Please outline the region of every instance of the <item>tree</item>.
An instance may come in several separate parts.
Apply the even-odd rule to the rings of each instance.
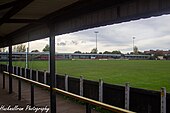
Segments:
[[[3,47],[2,52],[5,52],[6,50],[6,48],[4,48]]]
[[[95,48],[94,47],[91,51],[92,54],[97,54],[97,49]]]
[[[138,54],[138,47],[136,46],[135,45],[133,49],[135,50],[133,52],[134,54]]]
[[[80,55],[81,51],[76,51],[73,53],[79,53]]]
[[[111,51],[106,51],[102,53],[105,54],[121,54],[121,52],[119,51],[115,51],[109,52]]]
[[[103,54],[110,54],[112,53],[108,51],[104,51],[106,52],[103,52]]]
[[[30,52],[39,52],[39,50],[33,50]]]
[[[16,46],[14,46],[13,51],[14,52],[26,52],[26,45],[20,44]]]
[[[6,48],[0,48],[0,52],[5,52]]]
[[[13,48],[13,52],[17,52],[17,47],[15,45]]]
[[[144,53],[140,51],[138,51],[138,54],[143,55],[144,55]]]
[[[112,54],[121,54],[121,52],[119,51],[112,51]]]
[[[50,47],[47,43],[43,50],[45,52],[49,51],[50,49]]]

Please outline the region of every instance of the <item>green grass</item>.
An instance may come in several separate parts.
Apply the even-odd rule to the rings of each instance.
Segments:
[[[101,78],[107,83],[123,85],[127,82],[129,82],[132,87],[142,88],[147,89],[156,90],[160,90],[161,87],[166,87],[167,91],[170,92],[170,61],[140,60],[110,60],[106,61],[90,60],[72,60],[74,61],[68,60],[64,60],[66,61],[57,61],[57,65],[56,68],[58,73],[61,74],[67,74],[71,76],[78,77],[80,77],[80,75],[83,75],[85,79],[88,79],[97,81]],[[29,66],[33,68],[34,69],[43,70],[47,70],[48,65],[48,61],[33,61],[29,63]],[[24,67],[25,63],[26,62],[15,62],[12,64],[16,65]]]

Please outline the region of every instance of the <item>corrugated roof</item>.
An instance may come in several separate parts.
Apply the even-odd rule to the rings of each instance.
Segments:
[[[18,29],[27,25],[32,21],[34,22],[33,18],[35,21],[44,17],[49,14],[54,12],[69,5],[74,3],[78,1],[78,0],[0,0],[0,37],[4,37],[9,34],[17,30]],[[11,16],[2,20],[3,16],[9,16],[7,15],[11,15]],[[23,8],[22,9],[22,5],[24,2],[28,2],[28,3],[23,6]],[[18,10],[17,9],[19,10],[15,12],[14,10]],[[27,1],[31,1],[29,2]]]
[[[50,33],[49,30],[49,26],[53,25],[54,31],[54,35],[58,35],[66,33],[74,32],[80,30],[111,24],[113,24],[132,20],[136,20],[142,18],[148,18],[152,16],[158,16],[164,14],[170,14],[170,0],[0,0],[0,47],[3,47],[17,44],[44,38],[48,37]]]
[[[22,10],[17,13],[17,14],[12,17],[14,19],[39,19],[53,12],[58,10],[71,4],[79,0],[36,0],[32,2]]]

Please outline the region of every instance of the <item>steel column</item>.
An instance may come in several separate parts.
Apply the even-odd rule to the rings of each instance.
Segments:
[[[90,104],[88,103],[86,103],[86,113],[91,113],[91,111]]]
[[[34,84],[31,84],[31,107],[34,107]]]
[[[9,94],[13,93],[12,92],[12,75],[11,77],[12,71],[12,45],[10,45],[9,48]]]
[[[53,92],[53,88],[57,87],[56,86],[56,82],[55,69],[55,41],[54,28],[55,28],[53,24],[51,24],[49,25],[50,33],[50,103],[51,113],[56,113],[56,95],[54,90]]]

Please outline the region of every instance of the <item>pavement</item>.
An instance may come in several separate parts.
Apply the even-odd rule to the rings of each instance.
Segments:
[[[13,78],[13,93],[11,94],[8,93],[8,76],[6,76],[6,80],[5,78],[6,84],[5,89],[2,89],[2,74],[0,74],[0,113],[39,113],[50,113],[50,92],[44,89],[37,87],[35,87],[35,93],[34,91],[35,98],[34,96],[35,102],[35,107],[31,107],[30,104],[30,95],[31,97],[30,90],[30,84],[25,82],[21,82],[21,95],[22,99],[20,100],[18,100],[18,94],[17,96],[18,86],[18,80],[17,80]],[[64,96],[56,94],[56,105],[57,113],[86,113],[86,106],[82,105],[79,104],[74,102],[69,99],[64,97]],[[92,113],[99,113],[94,110],[92,110]]]

